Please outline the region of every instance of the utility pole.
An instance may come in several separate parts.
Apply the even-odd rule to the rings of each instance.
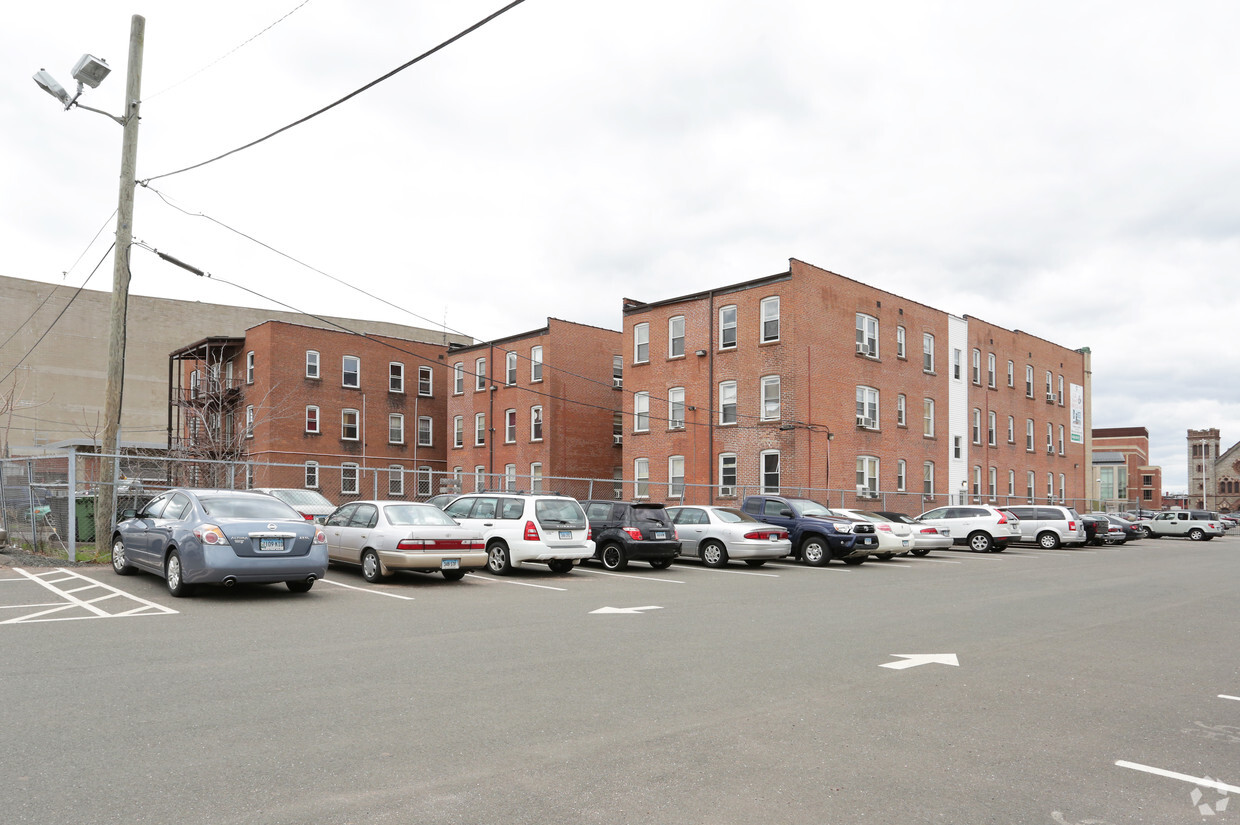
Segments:
[[[108,547],[116,509],[115,458],[119,451],[118,443],[122,409],[128,292],[130,279],[129,261],[132,242],[132,227],[135,190],[141,78],[145,24],[144,16],[132,15],[123,118],[123,137],[119,187],[111,305],[105,408],[105,421],[100,469],[100,494],[97,500],[95,516],[95,535],[97,548]]]

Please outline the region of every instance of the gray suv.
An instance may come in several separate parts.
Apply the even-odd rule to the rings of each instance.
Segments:
[[[1084,545],[1086,541],[1086,532],[1081,518],[1074,509],[1062,506],[1046,505],[1016,505],[1005,508],[1020,520],[1020,533],[1019,542],[1034,543],[1045,549],[1054,549],[1064,545]]]

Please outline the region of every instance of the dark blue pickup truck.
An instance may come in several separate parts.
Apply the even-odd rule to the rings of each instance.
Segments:
[[[822,566],[834,557],[850,565],[858,565],[878,549],[878,540],[873,524],[855,520],[835,512],[814,500],[770,495],[746,496],[743,505],[744,511],[761,521],[786,528],[789,532],[795,557],[812,566]]]

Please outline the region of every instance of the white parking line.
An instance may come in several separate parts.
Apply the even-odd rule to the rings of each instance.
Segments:
[[[912,566],[906,563],[897,563],[893,560],[867,560],[867,564],[871,565],[876,568],[901,569],[907,570],[912,569]]]
[[[1191,783],[1201,787],[1208,787],[1228,793],[1240,793],[1240,786],[1231,785],[1205,777],[1196,777],[1189,775],[1165,770],[1135,763],[1120,760],[1115,762],[1116,766],[1127,768],[1169,778],[1175,779]]]
[[[1217,698],[1240,701],[1240,697],[1220,694]]]
[[[607,576],[631,578],[646,581],[654,581],[681,584],[686,583],[684,581],[665,579],[652,576],[642,576],[627,574],[623,574],[607,571],[582,568],[580,572]]]
[[[545,589],[565,592],[567,588],[563,588],[536,584],[489,576],[485,576],[477,574],[466,574],[467,577],[487,581],[494,584],[505,584],[525,586],[541,589]]]
[[[774,566],[790,568],[800,568],[824,571],[846,572],[852,569],[852,566],[840,565],[841,566],[829,565],[824,565],[816,567],[809,565],[797,563],[778,563]]]
[[[325,578],[321,580],[324,583],[368,593],[405,600],[414,600],[414,597],[407,596],[346,584]]]
[[[30,573],[21,568],[13,568],[16,572],[66,600],[65,602],[48,605],[48,609],[24,616],[20,616],[0,622],[0,624],[12,624],[32,622],[66,621],[96,618],[109,618],[142,615],[158,615],[177,614],[176,610],[141,598],[64,568],[58,568],[38,574]],[[98,603],[119,597],[138,603],[137,607],[117,613],[110,613],[94,606]],[[94,599],[84,600],[71,594],[91,589],[104,589],[105,594]],[[91,615],[63,616],[52,618],[43,618],[59,612],[81,608]],[[68,591],[54,585],[71,581],[80,581],[90,583]],[[61,574],[59,578],[49,579],[44,577]],[[38,608],[45,605],[30,605]]]
[[[737,575],[744,575],[766,577],[774,577],[779,578],[778,574],[756,572],[737,569],[719,569],[702,566],[685,566],[679,568],[685,570],[694,570],[703,572],[726,573]]]
[[[919,557],[917,561],[918,565],[923,562],[955,564],[963,564],[964,562],[957,560],[953,560],[937,558]]]

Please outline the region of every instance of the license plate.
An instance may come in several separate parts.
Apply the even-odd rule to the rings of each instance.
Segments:
[[[572,540],[572,531],[562,530],[558,534],[560,540]]]
[[[902,546],[905,547],[909,547],[911,543],[907,540],[902,540]]]
[[[282,552],[285,548],[284,539],[279,537],[260,537],[259,542],[259,552]]]
[[[656,531],[654,534],[654,538],[659,540],[666,539],[667,535],[665,531]]]
[[[865,537],[861,539],[861,545],[866,546],[877,544],[877,539],[873,537]]]
[[[773,542],[777,542],[781,540],[781,537],[777,534],[770,534],[769,539]]]
[[[441,562],[441,569],[448,570],[452,570],[459,569],[460,561],[459,559],[443,559]]]

